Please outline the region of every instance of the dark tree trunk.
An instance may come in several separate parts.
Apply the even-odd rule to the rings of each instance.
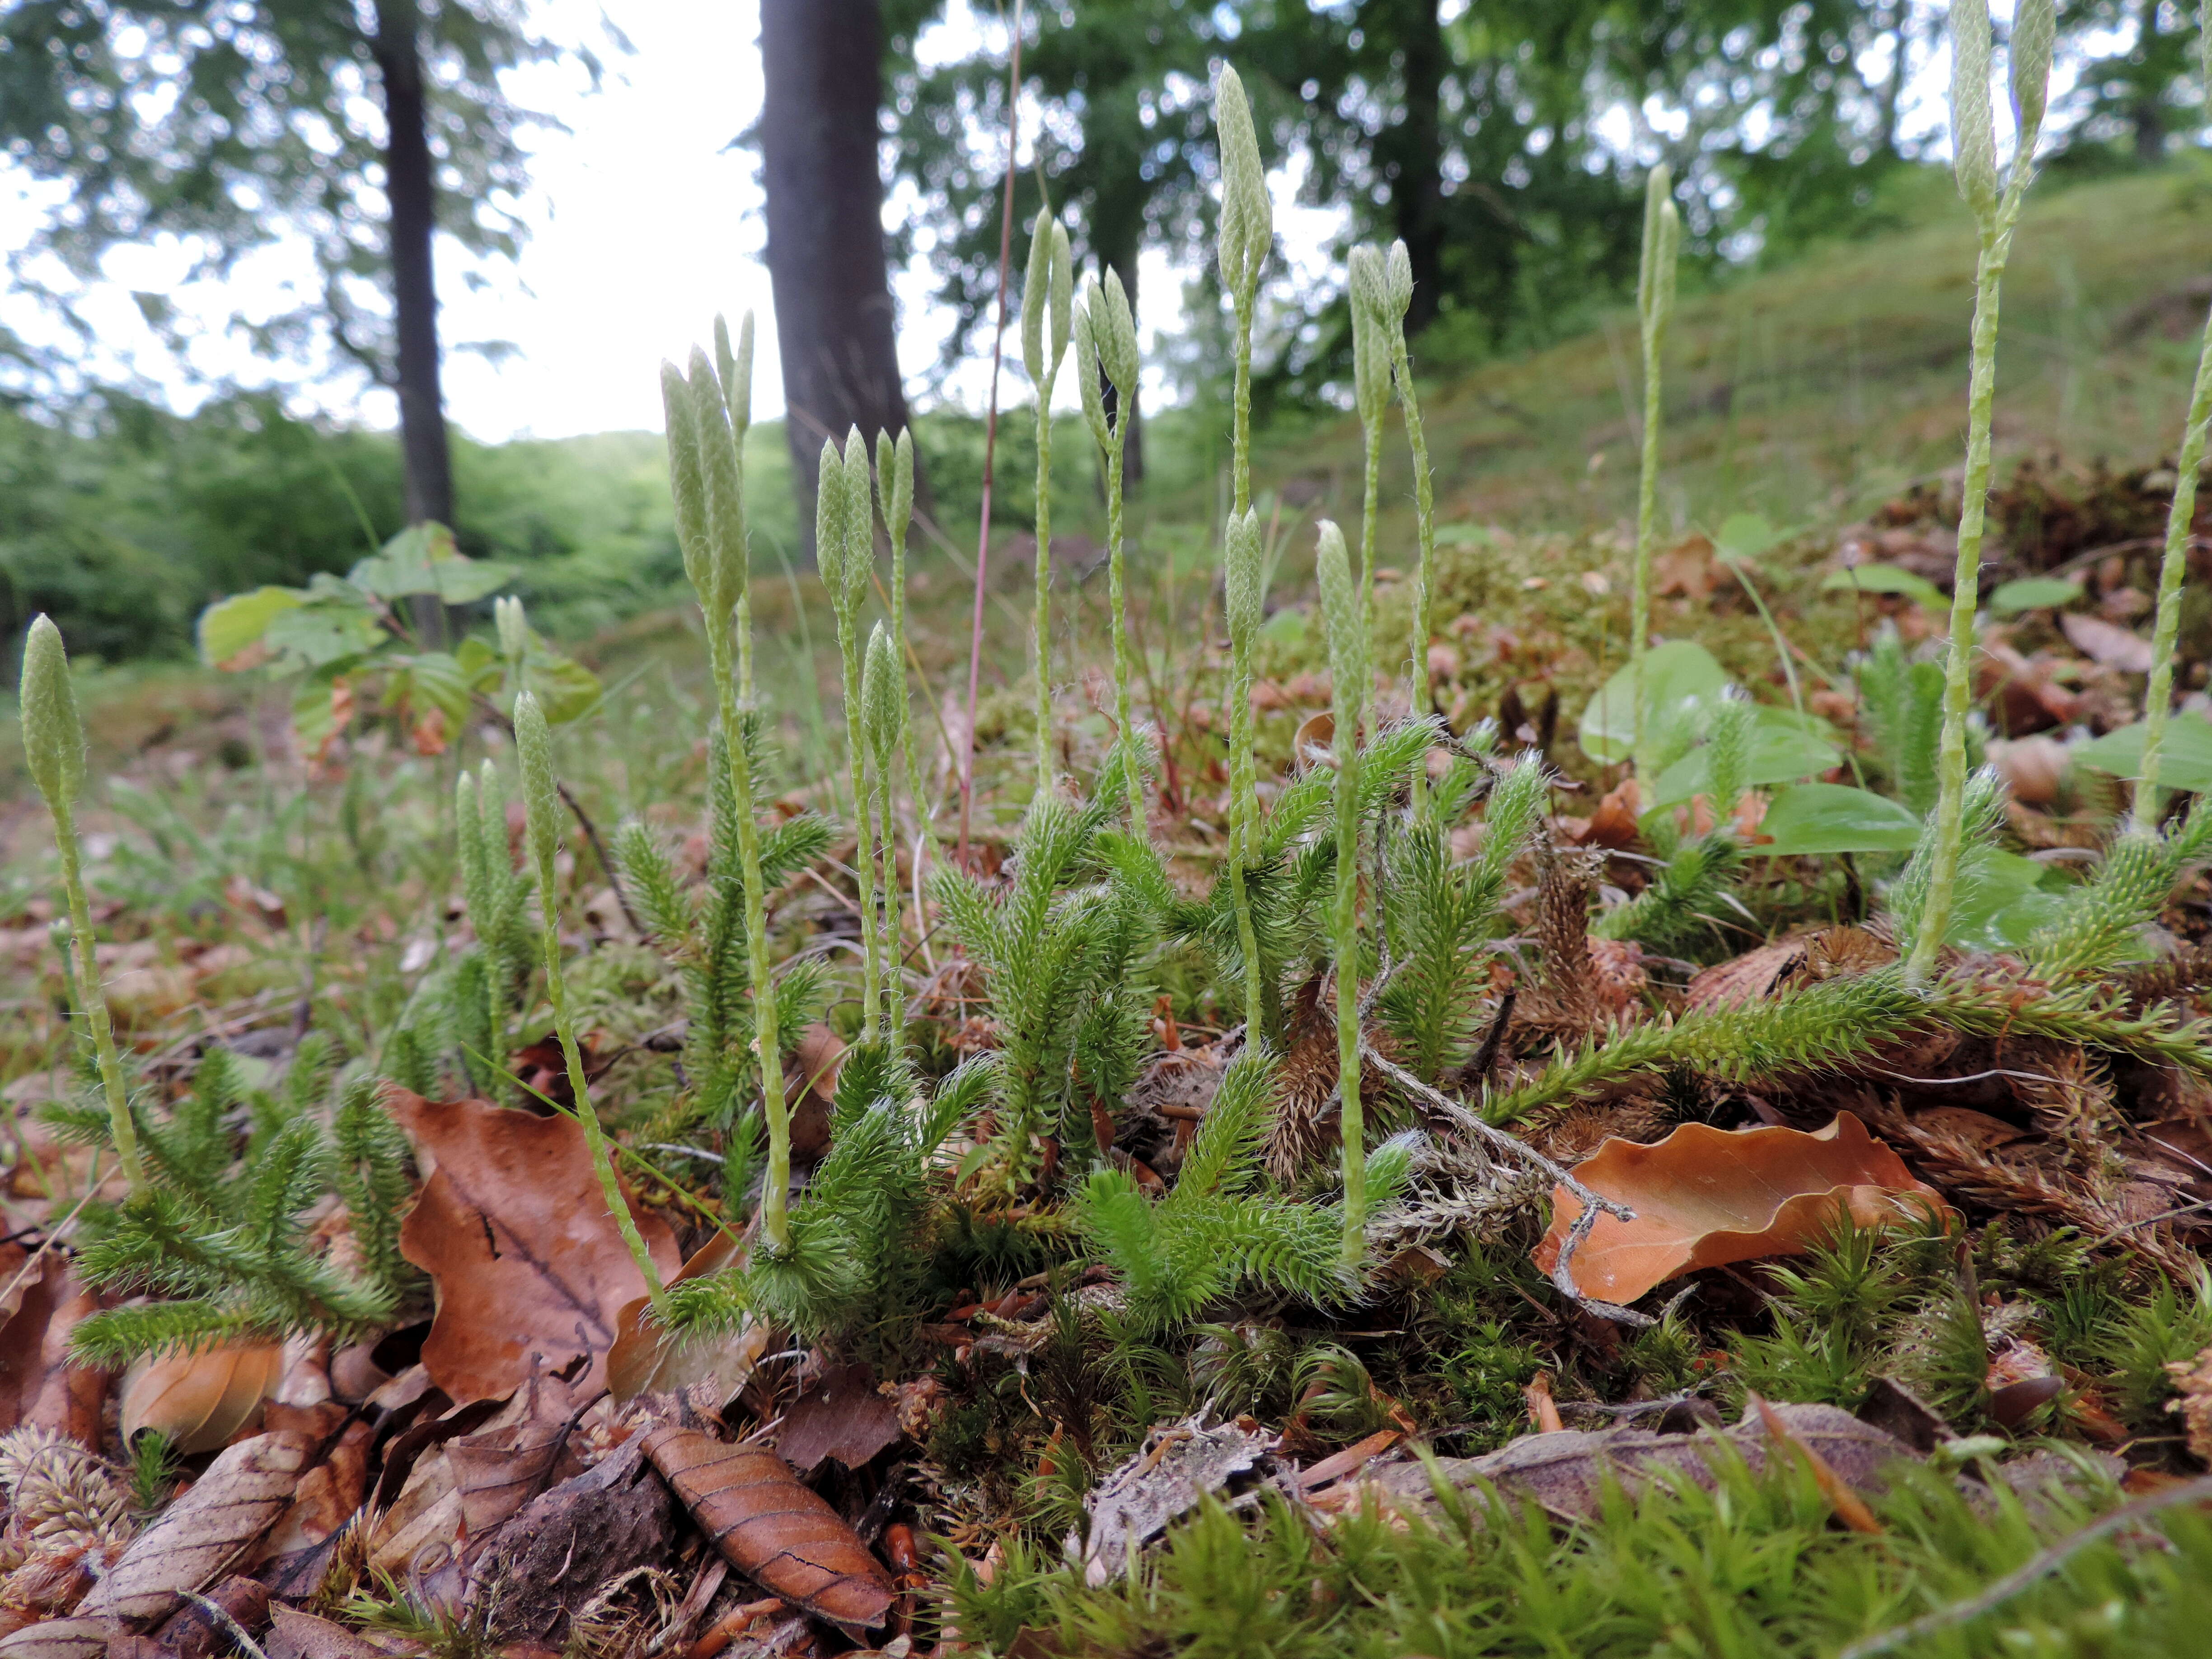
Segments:
[[[768,234],[766,254],[772,282],[799,524],[811,550],[820,447],[827,435],[840,441],[854,424],[871,440],[878,429],[896,432],[908,418],[899,369],[882,227],[878,137],[882,33],[878,0],[761,0],[761,35],[766,92],[760,123]]]
[[[2165,148],[2166,127],[2163,106],[2163,43],[2160,28],[2160,0],[2143,0],[2140,9],[2138,39],[2130,60],[2136,71],[2129,112],[2133,125],[2134,147],[2138,161],[2148,167],[2162,161]]]
[[[449,445],[442,404],[434,269],[434,185],[427,135],[416,0],[377,0],[374,54],[382,80],[387,127],[386,164],[397,341],[396,380],[405,475],[405,509],[409,523],[453,524],[453,501]]]
[[[1449,58],[1439,18],[1437,0],[1386,0],[1385,9],[1396,14],[1394,38],[1400,41],[1399,65],[1404,114],[1376,137],[1373,158],[1389,185],[1395,234],[1407,245],[1414,288],[1406,324],[1408,335],[1417,333],[1437,316],[1443,287],[1442,264],[1445,244],[1440,117],[1441,91]]]

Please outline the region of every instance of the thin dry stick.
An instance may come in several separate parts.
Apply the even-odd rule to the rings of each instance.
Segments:
[[[2136,1498],[2041,1552],[1979,1594],[1855,1644],[1843,1650],[1837,1659],[1869,1659],[1893,1651],[1927,1635],[1965,1623],[1988,1613],[2056,1570],[2083,1549],[2165,1510],[2212,1499],[2212,1474]]]
[[[1553,1286],[1574,1304],[1616,1322],[1641,1327],[1656,1323],[1649,1316],[1582,1293],[1571,1274],[1571,1256],[1589,1236],[1601,1213],[1608,1213],[1625,1222],[1636,1219],[1634,1209],[1595,1193],[1561,1165],[1388,1059],[1362,1038],[1361,1050],[1364,1060],[1393,1081],[1448,1117],[1455,1127],[1475,1134],[1493,1147],[1549,1176],[1583,1206],[1563,1243],[1552,1274]]]
[[[974,735],[980,673],[998,414],[998,391],[1004,336],[1007,323],[1014,191],[1017,172],[1023,0],[1015,0],[1012,20],[1008,87],[1008,142],[999,268],[999,301],[990,374],[968,690],[960,779],[961,814],[957,861],[963,869],[968,867],[974,775]]]

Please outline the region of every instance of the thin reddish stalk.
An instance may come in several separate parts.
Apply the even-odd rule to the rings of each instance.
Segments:
[[[971,635],[971,649],[960,781],[961,814],[957,862],[963,869],[969,866],[970,818],[973,788],[974,744],[987,583],[988,538],[991,526],[999,381],[1004,334],[1007,325],[1010,262],[1018,149],[1023,0],[1014,1],[1010,40],[1008,155],[1003,204],[998,305],[987,412],[987,430]]]

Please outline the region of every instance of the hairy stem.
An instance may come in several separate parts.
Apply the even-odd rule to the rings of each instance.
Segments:
[[[866,778],[866,762],[860,691],[860,651],[854,617],[841,608],[836,619],[843,680],[849,785],[854,808],[856,841],[854,867],[862,920],[863,971],[861,994],[863,1030],[873,1032],[878,1024],[878,991],[882,980],[881,941],[876,918],[873,821]]]
[[[80,999],[89,1025],[118,1161],[132,1193],[143,1189],[145,1177],[110,1015],[97,968],[94,932],[81,867],[79,846],[70,805],[51,804],[77,968]]]
[[[1631,621],[1632,696],[1634,702],[1632,755],[1638,775],[1649,775],[1645,754],[1644,659],[1649,644],[1651,572],[1656,535],[1657,483],[1660,468],[1663,397],[1662,363],[1664,334],[1664,321],[1647,324],[1643,333],[1644,408]]]
[[[1125,602],[1124,519],[1124,454],[1118,415],[1107,460],[1109,596],[1115,682],[1115,722],[1126,758],[1125,789],[1132,834],[1149,842],[1150,826],[1144,799],[1142,772],[1133,717],[1132,673]]]
[[[2016,202],[2012,197],[1981,234],[1972,337],[1968,438],[1946,662],[1942,723],[1939,744],[1936,834],[1921,925],[1907,960],[1908,981],[1923,982],[1934,967],[1954,909],[1966,773],[1966,724],[1972,701],[1971,672],[1979,570],[1991,461],[1990,434],[2002,280],[2008,254]]]
[[[1430,707],[1427,652],[1430,641],[1434,578],[1434,482],[1402,320],[1393,322],[1391,339],[1393,362],[1414,471],[1419,549],[1411,628],[1410,711],[1417,717]],[[1417,790],[1425,782],[1425,768],[1414,773]]]
[[[2177,462],[2174,488],[2167,521],[2153,643],[2153,665],[2146,696],[2143,743],[2133,808],[2136,827],[2145,831],[2154,830],[2160,816],[2160,762],[2171,701],[2173,659],[2199,476],[2206,447],[2208,423],[2212,423],[2212,315],[2209,315]]]
[[[1050,530],[1051,422],[1049,407],[1052,378],[1037,389],[1036,429],[1035,597],[1034,629],[1037,681],[1036,750],[1036,787],[1041,790],[1049,787],[1054,774],[1052,749],[1050,610]]]

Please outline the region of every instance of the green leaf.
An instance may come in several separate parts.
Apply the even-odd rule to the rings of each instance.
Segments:
[[[301,659],[309,667],[320,667],[371,652],[390,637],[375,613],[362,605],[337,602],[304,605],[279,611],[268,625],[263,638],[271,648]]]
[[[412,526],[391,539],[380,552],[359,562],[348,574],[349,582],[385,600],[415,595],[434,595],[447,605],[463,605],[485,598],[509,582],[514,573],[512,566],[469,559],[458,552],[451,532],[441,525]]]
[[[2014,580],[2000,585],[1991,592],[1989,600],[1990,608],[1997,614],[2008,616],[2035,609],[2062,607],[2080,598],[2082,589],[2080,582],[2055,578],[2045,577]]]
[[[2162,787],[2199,793],[2212,791],[2212,724],[2199,715],[2182,712],[2169,718],[2160,754],[2159,782]],[[2144,733],[2142,724],[2139,721],[2072,747],[2073,759],[2117,777],[2131,780],[2140,776]]]
[[[471,701],[467,679],[455,657],[443,652],[429,652],[391,659],[394,667],[383,699],[386,707],[398,707],[403,700],[420,713],[426,706],[437,708],[447,716],[449,732],[458,732],[465,723]]]
[[[297,750],[302,756],[316,756],[338,729],[333,702],[334,689],[340,677],[329,672],[319,672],[307,675],[295,691],[292,709],[292,723]]]
[[[307,596],[297,589],[266,585],[251,592],[235,595],[212,604],[203,612],[198,623],[198,639],[201,658],[207,665],[218,668],[262,640],[272,622],[282,614],[301,605]]]
[[[1645,725],[1654,728],[1684,703],[1720,690],[1729,681],[1725,671],[1707,649],[1692,641],[1665,641],[1647,652],[1644,662]],[[1580,743],[1586,755],[1601,763],[1615,763],[1630,758],[1636,732],[1633,667],[1625,665],[1607,681],[1585,708],[1580,720]]]
[[[526,678],[550,724],[559,725],[577,720],[596,706],[603,695],[603,684],[596,674],[574,659],[534,646],[525,662]]]
[[[1842,853],[1910,851],[1917,842],[1922,826],[1920,818],[1902,804],[1866,790],[1843,785],[1815,782],[1797,785],[1778,793],[1760,826],[1760,833],[1773,839],[1752,849],[1761,856],[1793,856]]]
[[[1259,637],[1261,641],[1294,651],[1303,647],[1309,631],[1308,618],[1304,610],[1294,607],[1286,607],[1268,618],[1259,631]]]
[[[500,690],[505,676],[505,659],[495,646],[479,635],[471,635],[461,641],[454,653],[457,664],[471,690],[493,696]]]
[[[2041,884],[2052,873],[2030,859],[1989,848],[1978,848],[1962,857],[1958,886],[1959,902],[1947,932],[1946,943],[1964,950],[2007,950],[2024,945],[2033,933],[2053,920],[2064,907],[2065,893]]]
[[[1754,514],[1735,514],[1723,521],[1716,538],[1716,550],[1723,560],[1743,561],[1754,559],[1773,548],[1783,538],[1783,533],[1761,515]]]
[[[1904,596],[1932,611],[1944,608],[1948,603],[1940,590],[1927,580],[1910,571],[1888,564],[1871,563],[1834,571],[1821,581],[1823,591],[1855,590],[1866,592]]]
[[[1757,787],[1791,782],[1840,764],[1841,753],[1821,735],[1825,724],[1809,720],[1801,724],[1792,711],[1760,706],[1754,713],[1746,770],[1747,787]],[[1707,789],[1707,750],[1702,744],[1663,770],[1652,789],[1652,805],[1664,807],[1685,802]],[[1713,803],[1723,809],[1733,803]]]

